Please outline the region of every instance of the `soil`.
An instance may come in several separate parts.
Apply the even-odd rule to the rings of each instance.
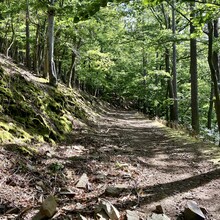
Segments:
[[[194,200],[200,207],[204,207],[207,212],[207,219],[214,220],[220,220],[220,167],[218,162],[219,150],[214,148],[209,144],[189,137],[181,132],[167,128],[157,121],[149,120],[142,115],[133,111],[121,111],[109,109],[98,115],[91,129],[72,134],[68,143],[57,146],[51,146],[47,144],[32,146],[36,151],[19,150],[19,144],[12,144],[2,145],[0,149],[0,219],[31,219],[38,209],[43,199],[52,194],[57,197],[58,205],[57,212],[52,219],[77,219],[78,213],[90,218],[93,218],[95,208],[98,203],[98,198],[104,198],[111,202],[123,215],[127,209],[137,210],[141,218],[145,219],[155,208],[159,203],[163,208],[165,213],[173,220],[182,219],[181,214],[189,200]],[[85,189],[76,188],[76,182],[84,172],[89,177],[89,183]],[[107,193],[105,189],[110,186],[119,187],[121,192],[115,194]]]

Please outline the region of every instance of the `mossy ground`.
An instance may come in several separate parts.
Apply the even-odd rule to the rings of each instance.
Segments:
[[[60,85],[56,88],[51,87],[46,83],[41,80],[34,80],[28,76],[32,74],[17,67],[13,74],[9,72],[9,68],[0,67],[0,114],[1,112],[0,121],[0,143],[15,142],[27,142],[38,141],[53,142],[51,143],[64,141],[66,138],[75,128],[77,120],[88,121],[89,115],[88,103],[84,103],[85,101],[81,95],[75,91],[64,86]],[[8,61],[8,64],[13,68],[13,64]],[[27,74],[22,74],[23,71]]]

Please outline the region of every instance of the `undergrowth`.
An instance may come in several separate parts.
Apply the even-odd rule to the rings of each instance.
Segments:
[[[1,66],[0,71],[0,143],[11,142],[30,142],[34,141],[41,142],[48,142],[52,143],[57,142],[64,141],[69,134],[75,129],[78,120],[85,122],[89,120],[89,112],[87,104],[83,103],[84,101],[83,97],[79,94],[72,90],[60,85],[56,88],[51,87],[45,83],[40,83],[29,79],[18,72],[15,74],[8,74]]]

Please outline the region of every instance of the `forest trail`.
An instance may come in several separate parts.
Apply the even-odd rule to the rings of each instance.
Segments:
[[[159,122],[146,119],[143,115],[135,112],[117,111],[111,111],[99,119],[99,134],[92,138],[100,145],[96,150],[102,164],[105,163],[103,167],[106,172],[113,172],[113,175],[119,178],[113,178],[112,184],[122,183],[127,185],[127,194],[134,195],[136,190],[136,196],[121,197],[118,202],[119,206],[140,206],[139,210],[148,213],[155,209],[156,204],[162,204],[168,215],[173,217],[179,214],[188,200],[195,200],[200,205],[206,208],[212,215],[211,219],[220,219],[220,200],[218,193],[220,190],[220,170],[218,165],[214,166],[211,161],[215,156],[220,155],[213,152],[204,154],[210,146],[195,140],[194,141],[185,135],[178,134],[174,131],[164,126]],[[121,164],[121,168],[117,169],[117,164]],[[122,178],[129,175],[130,179]],[[102,171],[102,165],[97,169]]]
[[[0,211],[3,215],[1,219],[8,219],[9,215],[19,215],[25,207],[31,206],[32,210],[22,214],[24,219],[29,219],[36,210],[37,204],[41,198],[53,193],[58,197],[58,215],[53,219],[77,219],[77,214],[81,213],[85,216],[92,216],[97,202],[97,198],[105,198],[115,205],[122,214],[127,209],[136,209],[142,217],[154,210],[156,205],[161,204],[166,214],[174,220],[183,210],[187,201],[192,200],[196,201],[201,207],[205,207],[211,220],[220,220],[220,172],[219,165],[210,161],[217,155],[215,150],[206,151],[209,146],[204,143],[190,139],[175,132],[156,121],[146,119],[143,115],[133,111],[123,111],[109,110],[97,115],[96,122],[91,130],[83,130],[75,134],[71,138],[75,142],[52,148],[48,145],[38,146],[38,154],[28,157],[10,150],[13,146],[4,146],[0,152],[0,158],[5,170],[1,170],[0,179],[1,189],[0,194],[1,202]],[[80,189],[76,187],[76,180],[84,173],[88,174],[89,184],[88,189]],[[17,207],[17,214],[12,212],[4,213],[14,207]]]

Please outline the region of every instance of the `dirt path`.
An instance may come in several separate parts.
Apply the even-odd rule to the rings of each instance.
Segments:
[[[56,194],[59,200],[58,213],[56,219],[76,219],[79,212],[90,217],[97,203],[97,198],[105,198],[112,202],[122,213],[127,209],[134,209],[139,211],[141,216],[145,216],[153,210],[157,204],[161,204],[165,210],[166,214],[174,220],[180,213],[188,200],[194,200],[201,206],[206,208],[209,214],[209,220],[220,220],[220,172],[219,165],[214,165],[210,160],[215,156],[216,152],[202,153],[207,147],[205,143],[193,142],[186,138],[168,134],[168,129],[156,121],[148,120],[141,115],[134,112],[112,111],[97,117],[97,124],[93,126],[96,132],[84,131],[72,137],[76,143],[60,146],[55,149],[46,145],[38,147],[39,153],[33,156],[23,156],[10,150],[11,146],[4,146],[0,152],[0,158],[4,167],[0,167],[0,187],[0,196],[2,219],[7,219],[6,211],[17,206],[18,211],[13,215],[18,215],[24,207],[31,206],[35,207],[22,219],[28,219],[34,212],[39,199],[51,193]],[[90,184],[86,190],[76,188],[75,182],[84,172],[88,175]],[[111,186],[119,188],[120,192],[109,193],[105,190]]]

